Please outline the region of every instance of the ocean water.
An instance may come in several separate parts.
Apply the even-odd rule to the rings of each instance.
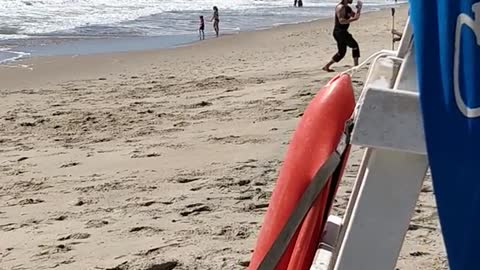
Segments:
[[[0,0],[0,61],[16,59],[30,55],[49,55],[94,53],[148,49],[177,46],[197,40],[198,16],[203,15],[206,21],[206,35],[209,39],[215,34],[209,20],[212,14],[212,8],[215,4],[219,8],[221,33],[228,34],[270,27],[278,25],[308,21],[332,16],[333,10],[338,0],[304,0],[304,8],[293,8],[293,0]],[[369,11],[380,9],[394,4],[394,0],[364,0],[364,10]]]

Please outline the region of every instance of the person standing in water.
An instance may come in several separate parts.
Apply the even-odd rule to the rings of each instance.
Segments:
[[[214,13],[210,21],[214,21],[213,25],[217,38],[219,35],[219,16],[218,9],[215,5],[213,8]]]
[[[357,21],[360,17],[362,6],[362,2],[359,0],[356,6],[357,12],[355,13],[350,6],[354,0],[343,0],[336,6],[335,13],[335,25],[333,35],[337,43],[338,51],[332,58],[330,62],[326,64],[323,68],[324,71],[331,72],[335,71],[330,68],[332,64],[337,63],[345,57],[347,50],[347,46],[352,48],[352,54],[355,66],[357,67],[360,55],[360,51],[358,43],[348,31],[351,22]]]
[[[204,18],[203,16],[199,16],[200,20],[199,32],[200,40],[205,39],[204,35],[204,31],[205,27]]]

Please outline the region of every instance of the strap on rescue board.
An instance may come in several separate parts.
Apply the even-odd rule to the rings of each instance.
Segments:
[[[344,154],[350,143],[350,135],[353,128],[353,123],[350,119],[346,124],[345,129],[341,137],[336,149],[328,158],[325,162],[317,171],[315,175],[303,194],[277,237],[256,270],[274,270],[290,242],[291,239],[316,199],[323,189],[328,180],[334,173],[339,175],[342,161],[346,157]],[[327,207],[331,207],[330,203]]]

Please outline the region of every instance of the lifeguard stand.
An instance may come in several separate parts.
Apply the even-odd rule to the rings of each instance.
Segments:
[[[330,216],[322,241],[310,270],[394,270],[428,167],[419,96],[417,85],[412,29],[408,18],[398,51],[382,51],[370,68],[369,74],[357,106],[354,129],[352,135],[352,145],[365,146],[366,149],[344,217]]]

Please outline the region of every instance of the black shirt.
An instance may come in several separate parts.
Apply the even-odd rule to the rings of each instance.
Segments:
[[[347,24],[341,24],[336,11],[335,14],[335,26],[334,31],[347,31],[350,25],[349,23]],[[344,10],[345,8],[345,13],[344,18],[347,19],[351,18],[353,11],[351,7],[347,5],[343,5]]]

